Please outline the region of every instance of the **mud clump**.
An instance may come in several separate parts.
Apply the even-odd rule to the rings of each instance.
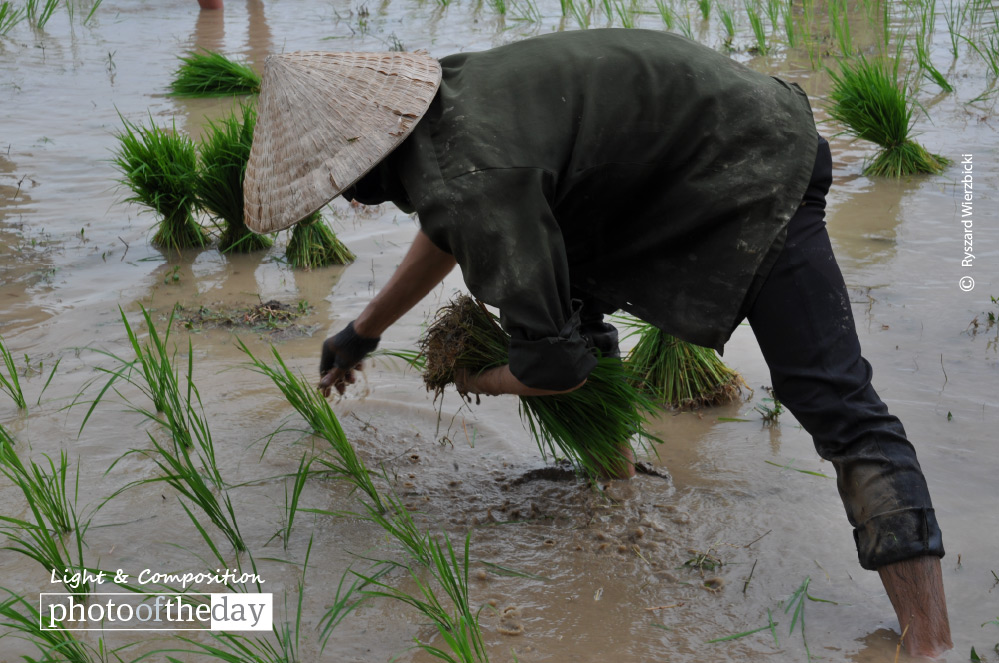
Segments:
[[[197,331],[208,329],[251,330],[285,338],[311,336],[318,326],[298,324],[298,320],[312,311],[313,307],[303,300],[295,305],[284,304],[276,299],[254,305],[227,305],[219,303],[190,308],[177,304],[175,316],[187,330]]]

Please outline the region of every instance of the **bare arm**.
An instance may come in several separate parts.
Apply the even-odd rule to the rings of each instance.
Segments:
[[[940,559],[934,555],[925,555],[883,566],[878,569],[880,577],[897,615],[900,627],[905,634],[904,642],[907,652],[914,656],[936,657],[953,647],[950,631],[943,586]]]
[[[355,332],[365,337],[379,337],[389,327],[414,306],[446,277],[456,264],[454,257],[439,248],[420,230],[400,264],[386,285],[370,302],[354,323]]]
[[[366,338],[378,338],[390,326],[414,306],[446,277],[456,264],[454,257],[439,248],[420,230],[402,261],[385,286],[369,303],[352,325],[357,335]],[[346,384],[354,383],[353,366],[346,368],[334,366],[321,377],[319,388],[328,397],[333,387],[342,394]],[[332,336],[324,343],[324,354],[328,349],[335,354],[335,347],[326,348],[332,343]]]
[[[489,369],[477,375],[472,374],[467,371],[461,371],[456,377],[456,386],[460,393],[470,393],[488,395],[510,394],[520,396],[545,396],[571,392],[585,384],[585,380],[566,390],[551,390],[534,388],[523,383],[512,374],[508,365],[504,365],[495,368]]]

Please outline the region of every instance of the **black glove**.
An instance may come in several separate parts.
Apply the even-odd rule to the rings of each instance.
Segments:
[[[320,367],[320,378],[335,367],[345,371],[349,371],[359,364],[369,353],[376,349],[381,337],[368,338],[358,335],[354,329],[353,321],[342,330],[335,335],[326,339],[323,344],[322,349]]]
[[[580,333],[590,347],[596,348],[602,357],[620,358],[620,351],[618,343],[618,330],[612,325],[601,320],[585,321],[580,325]]]

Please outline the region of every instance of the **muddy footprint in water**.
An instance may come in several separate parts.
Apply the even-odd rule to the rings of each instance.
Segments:
[[[508,606],[502,610],[497,628],[498,632],[505,635],[514,636],[520,635],[524,633],[524,628],[521,616],[521,611],[519,607],[515,606]]]

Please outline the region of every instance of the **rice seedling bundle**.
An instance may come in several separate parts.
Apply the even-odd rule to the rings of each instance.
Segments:
[[[8,394],[13,400],[20,410],[27,410],[25,397],[24,397],[13,356],[7,347],[2,337],[0,337],[0,356],[7,373],[7,377],[0,370],[0,389]]]
[[[728,403],[738,398],[743,380],[738,374],[723,363],[714,350],[688,343],[668,334],[649,324],[635,321],[632,325],[639,340],[626,359],[636,382],[636,386],[668,406],[680,408],[691,408]]]
[[[293,267],[309,269],[333,265],[340,265],[352,263],[356,256],[338,239],[333,231],[322,219],[318,211],[293,226],[291,237],[286,248],[286,258]]]
[[[210,51],[190,52],[181,58],[181,63],[175,72],[170,88],[170,94],[174,96],[191,97],[212,97],[257,94],[260,90],[261,77],[247,65],[231,60],[218,53]]]
[[[868,175],[892,177],[922,173],[940,173],[950,161],[944,157],[931,153],[910,138],[915,102],[908,99],[908,76],[899,81],[899,58],[880,57],[872,61],[861,55],[852,61],[840,61],[840,72],[829,70],[833,85],[829,96],[830,102],[828,109],[831,117],[847,127],[847,133],[878,144],[881,148],[872,161],[865,166],[864,173]]]
[[[621,445],[630,444],[633,435],[643,447],[646,442],[659,441],[643,429],[647,415],[655,413],[658,409],[654,401],[634,387],[630,371],[618,358],[600,358],[584,386],[571,392],[547,396],[520,397],[520,414],[543,454],[564,455],[587,474],[619,476],[625,460]],[[441,309],[421,340],[419,358],[412,363],[422,368],[424,381],[428,389],[440,395],[448,384],[453,384],[458,369],[466,369],[475,373],[508,363],[509,336],[499,325],[496,317],[471,297],[463,294]]]
[[[256,119],[256,110],[251,106],[243,105],[241,119],[235,112],[216,122],[210,122],[207,133],[199,147],[200,166],[195,179],[195,195],[198,205],[214,217],[221,227],[219,250],[224,253],[232,251],[245,253],[269,248],[273,241],[267,236],[253,233],[245,226],[244,215],[243,178],[251,147]]]
[[[207,239],[206,234],[192,215],[197,158],[193,140],[177,133],[175,127],[169,132],[156,126],[151,120],[149,128],[134,125],[123,118],[125,129],[118,134],[119,144],[113,163],[123,175],[121,183],[131,189],[132,195],[124,200],[152,209],[161,217],[152,241],[155,246],[178,251],[185,248],[205,246]]]

